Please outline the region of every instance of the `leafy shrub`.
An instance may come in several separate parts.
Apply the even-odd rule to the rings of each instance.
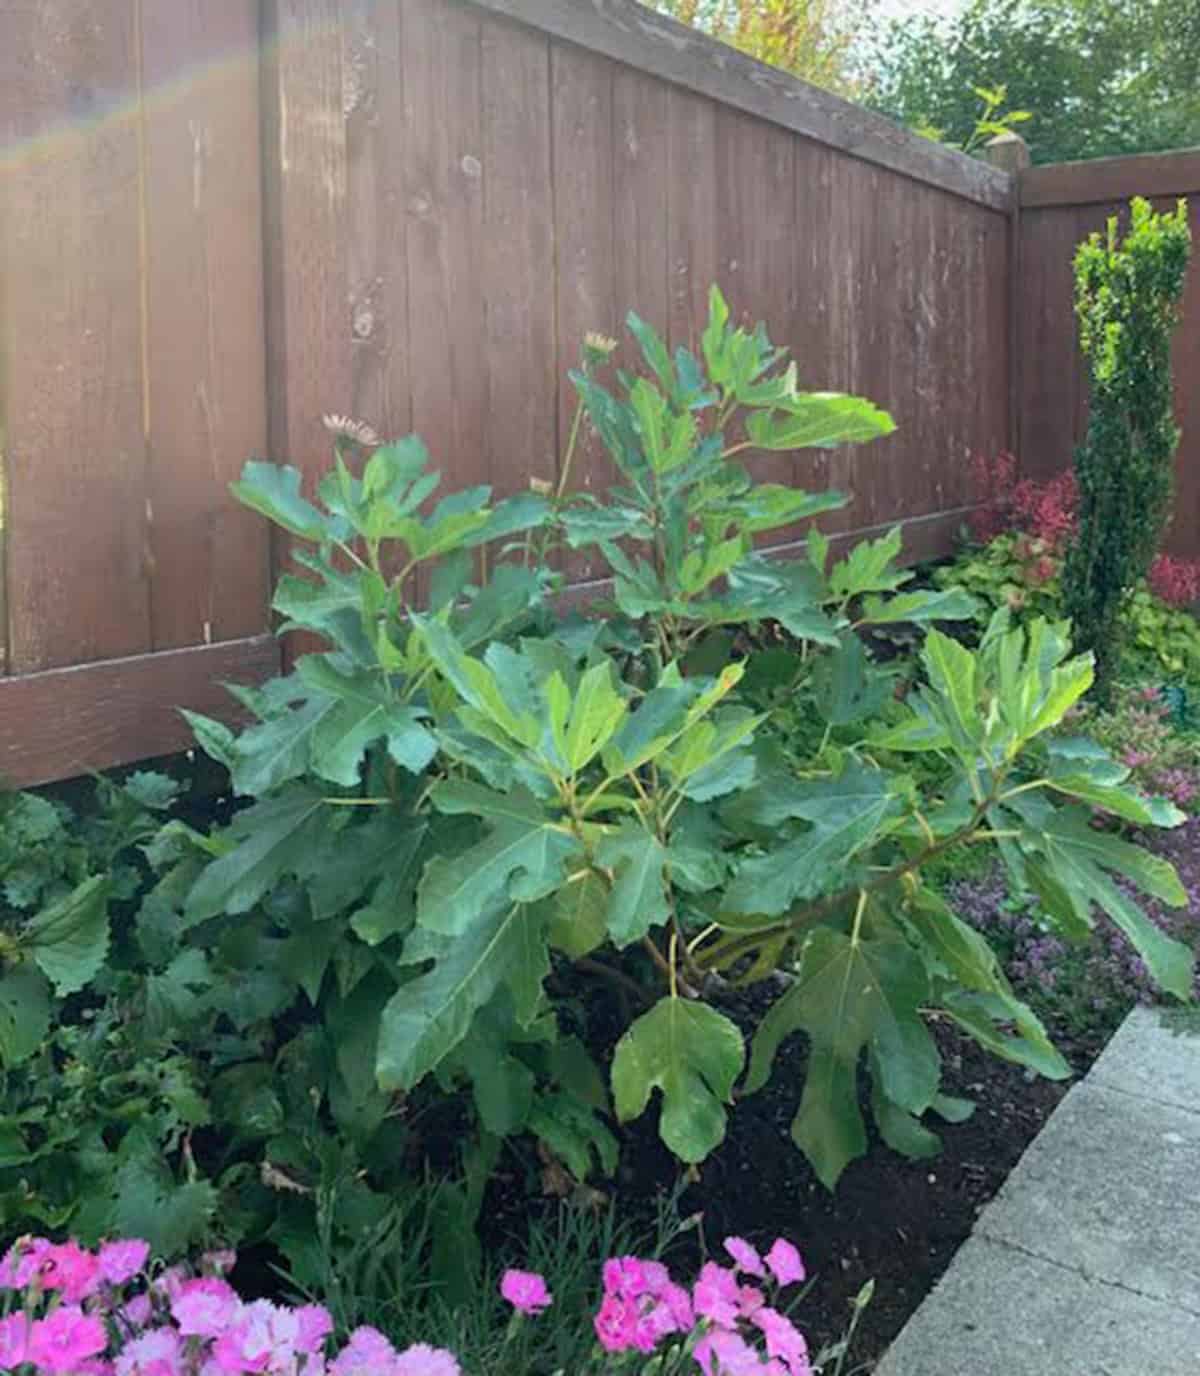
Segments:
[[[1059,558],[1066,540],[1076,528],[1076,509],[1078,497],[1074,472],[1068,470],[1042,482],[1017,476],[1017,460],[1010,452],[1003,451],[992,458],[979,454],[971,461],[976,504],[969,521],[972,536],[980,543],[988,543],[998,535],[1009,532],[1022,533],[1044,544],[1046,553]]]
[[[1181,608],[1193,606],[1200,598],[1200,562],[1159,554],[1151,565],[1147,581],[1153,594],[1171,607]]]
[[[1007,610],[1018,625],[1037,618],[1056,620],[1065,616],[1060,557],[1038,539],[1022,534],[1004,533],[993,538],[985,547],[967,549],[952,562],[933,569],[931,582],[942,591],[962,590],[977,600],[976,626],[982,631],[996,610]],[[1142,583],[1125,600],[1126,637],[1122,647],[1121,673],[1126,679],[1163,678],[1200,686],[1200,625],[1192,612],[1173,606]]]
[[[1090,397],[1087,436],[1074,457],[1079,493],[1079,537],[1069,547],[1064,587],[1078,645],[1096,654],[1099,694],[1107,700],[1120,659],[1126,598],[1148,571],[1169,512],[1178,431],[1174,420],[1169,346],[1184,286],[1190,250],[1190,234],[1184,201],[1174,213],[1157,214],[1141,197],[1132,201],[1129,230],[1119,241],[1116,216],[1109,219],[1106,235],[1092,234],[1077,250],[1074,267],[1080,344],[1089,366]]]
[[[957,845],[1002,840],[1006,862],[1041,890],[1064,931],[1087,930],[1096,904],[1140,943],[1153,974],[1180,997],[1190,996],[1192,957],[1159,934],[1107,876],[1115,870],[1172,902],[1183,898],[1172,872],[1086,824],[1094,804],[1149,826],[1183,816],[1126,788],[1125,767],[1045,737],[1092,682],[1090,661],[1069,658],[1062,627],[994,618],[977,654],[931,629],[921,656],[926,683],[881,722],[892,680],[872,664],[856,628],[971,615],[961,592],[902,591],[897,532],[831,563],[828,539],[810,529],[807,561],[778,564],[756,550],[757,538],[845,504],[841,496],[754,482],[737,455],[844,443],[887,433],[891,420],[859,398],[796,392],[795,373],[762,330],[736,330],[715,290],[702,356],[668,350],[636,315],[629,318],[650,374],[602,386],[593,349],[573,377],[584,412],[622,475],[612,493],[550,500],[534,492],[491,507],[487,488],[452,494],[421,514],[437,482],[415,437],[374,450],[357,474],[340,448],[314,506],[293,469],[251,464],[236,492],[306,546],[275,598],[288,627],[317,633],[330,648],[298,659],[294,673],[242,698],[259,722],[239,736],[194,718],[199,741],[229,766],[236,789],[254,799],[225,834],[173,834],[180,856],[163,875],[185,934],[226,924],[225,943],[259,944],[280,988],[270,1012],[303,1028],[246,1075],[277,1096],[276,1065],[297,1074],[372,1170],[415,1144],[395,1111],[464,1087],[482,1161],[503,1137],[530,1131],[575,1176],[611,1169],[617,1149],[606,1116],[628,1122],[659,1098],[661,1137],[683,1162],[701,1162],[721,1141],[734,1084],[762,1088],[783,1038],[804,1030],[811,1058],[792,1134],[826,1184],[867,1147],[856,1082],[866,1061],[876,1122],[892,1146],[922,1153],[937,1145],[921,1116],[959,1111],[940,1094],[938,1053],[923,1016],[937,1008],[992,1050],[1053,1076],[1067,1073],[1036,1017],[1014,997],[991,952],[920,880],[923,863]],[[546,556],[558,545],[602,553],[614,577],[606,619],[557,618],[548,599],[562,582]],[[626,1020],[606,1081],[590,1058],[577,990],[607,984]],[[787,983],[748,1048],[722,1003],[726,980],[759,981],[779,971]],[[905,771],[880,767],[877,751],[947,760],[949,786],[929,797]],[[822,722],[819,742],[799,758],[773,723],[781,703]],[[800,645],[743,654],[725,628],[780,623]],[[420,612],[406,602],[406,576],[429,565],[430,607]],[[472,549],[513,535],[474,584]],[[286,1169],[293,1145],[267,1136],[269,1159]],[[186,935],[178,960],[198,955]]]

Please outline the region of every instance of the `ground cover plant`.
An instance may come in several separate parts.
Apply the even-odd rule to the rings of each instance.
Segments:
[[[296,563],[275,592],[279,615],[323,645],[262,688],[236,690],[255,723],[239,733],[194,716],[197,742],[227,768],[238,802],[230,823],[204,828],[176,815],[139,842],[139,898],[113,927],[66,920],[35,939],[23,919],[5,926],[3,996],[13,1028],[27,1015],[33,980],[56,1033],[0,1047],[15,1126],[8,1142],[10,1222],[72,1230],[87,1244],[118,1232],[145,1237],[164,1255],[210,1239],[269,1247],[299,1288],[328,1288],[342,1258],[368,1252],[362,1290],[385,1296],[413,1256],[449,1296],[482,1269],[474,1225],[493,1173],[518,1174],[525,1190],[586,1197],[617,1169],[622,1141],[645,1116],[685,1170],[704,1163],[757,1094],[789,1098],[790,1137],[829,1188],[877,1135],[893,1150],[920,1157],[938,1149],[934,1121],[962,1121],[972,1106],[943,1085],[941,1028],[954,1027],[992,1055],[1051,1078],[1070,1073],[1035,1012],[1015,994],[992,949],[925,877],[958,851],[992,850],[1065,941],[1079,941],[1101,920],[1128,934],[1153,980],[1177,999],[1191,998],[1194,956],[1146,916],[1138,893],[1172,906],[1187,897],[1172,866],[1090,821],[1095,807],[1143,828],[1178,826],[1183,811],[1132,786],[1130,766],[1061,727],[1093,682],[1090,658],[1071,655],[1065,624],[998,608],[969,647],[940,628],[971,623],[978,604],[960,588],[912,588],[895,532],[837,556],[811,521],[847,498],[755,479],[774,452],[871,441],[893,425],[864,399],[798,391],[795,370],[762,330],[738,328],[715,290],[700,353],[674,352],[631,315],[644,373],[608,375],[612,341],[589,338],[577,373],[578,423],[595,429],[622,477],[606,496],[572,493],[569,450],[557,486],[494,502],[486,487],[434,498],[438,479],[415,436],[385,445],[341,426],[331,469],[310,502],[294,468],[252,462],[235,491],[292,538]],[[562,568],[579,549],[608,564],[612,594],[588,615],[561,613]],[[874,661],[866,639],[904,626],[922,635],[915,686],[898,698],[898,666]],[[763,536],[807,531],[807,559],[782,563],[761,552]],[[54,993],[55,944],[86,972]],[[797,1077],[793,1034],[807,1049]]]

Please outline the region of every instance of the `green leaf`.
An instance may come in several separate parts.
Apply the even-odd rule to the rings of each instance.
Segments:
[[[452,857],[436,856],[427,864],[418,892],[418,922],[421,927],[447,935],[457,935],[467,930],[481,912],[503,899],[526,903],[546,896],[565,883],[567,862],[582,856],[582,847],[566,825],[546,815],[528,794],[502,795],[464,781],[446,781],[433,791],[434,802],[443,811],[463,811],[486,807],[494,825],[485,838],[463,854]]]
[[[252,460],[244,466],[241,479],[230,484],[232,493],[244,504],[290,532],[316,543],[331,534],[332,523],[301,495],[302,474],[296,468]]]
[[[577,1180],[584,1182],[592,1172],[593,1156],[606,1176],[610,1176],[616,1171],[619,1150],[617,1141],[590,1106],[569,1093],[539,1095],[529,1116],[528,1128],[554,1155],[564,1163]]]
[[[50,989],[47,981],[41,973],[28,965],[20,965],[0,973],[0,1065],[11,1068],[26,1060],[41,1048],[49,1031],[51,1012]]]
[[[817,710],[829,725],[839,727],[864,720],[875,715],[893,694],[893,676],[876,669],[869,659],[859,636],[851,630],[842,634],[836,649],[818,660],[813,671],[812,685]]]
[[[574,960],[585,956],[602,944],[606,938],[608,928],[609,886],[599,874],[590,869],[582,871],[561,887],[549,901],[547,916],[547,933],[551,945]]]
[[[248,911],[287,874],[308,874],[313,855],[319,853],[324,818],[324,797],[307,785],[295,785],[275,796],[263,800],[237,815],[228,832],[233,848],[205,867],[188,895],[184,914],[194,923],[223,913],[236,914]]]
[[[115,1194],[108,1231],[114,1236],[138,1238],[150,1243],[153,1256],[180,1256],[207,1239],[218,1202],[217,1190],[205,1179],[180,1184],[173,1178],[159,1147],[145,1128],[135,1126],[127,1133],[120,1146],[114,1181]]]
[[[612,666],[606,661],[584,672],[575,691],[566,728],[563,751],[568,769],[573,775],[583,769],[610,740],[620,727],[627,713],[626,703],[613,686]]]
[[[879,1074],[880,1092],[897,1095],[907,1109],[924,1111],[937,1089],[936,1053],[931,1059],[919,1011],[928,994],[928,982],[916,953],[899,937],[864,940],[827,927],[816,927],[803,944],[795,982],[765,1015],[754,1041],[746,1088],[750,1094],[764,1087],[781,1040],[798,1029],[807,1032],[811,1042],[809,1070],[791,1134],[825,1185],[831,1190],[848,1162],[866,1151],[866,1135],[858,1103],[857,1068],[862,1051],[870,1043]]]
[[[795,902],[828,892],[842,882],[854,853],[873,840],[897,809],[883,773],[853,763],[837,778],[797,782],[783,794],[770,798],[760,793],[759,821],[789,817],[807,820],[812,826],[766,854],[742,862],[726,894],[723,907],[729,912],[777,915],[787,911]]]
[[[297,671],[303,682],[320,696],[318,700],[328,704],[312,721],[310,747],[311,768],[323,778],[350,788],[358,783],[365,750],[375,741],[384,737],[390,758],[413,774],[422,772],[431,761],[437,750],[436,738],[422,724],[417,710],[393,700],[378,675],[365,672],[345,674],[336,669],[324,655],[309,655],[298,660]]]
[[[890,434],[896,426],[887,413],[863,398],[834,393],[808,393],[793,396],[777,409],[753,412],[747,417],[746,429],[748,437],[756,448],[771,450],[791,450],[803,448],[830,448],[843,443],[859,443]]]
[[[877,540],[860,540],[853,547],[847,556],[833,565],[828,576],[829,593],[835,598],[848,599],[867,593],[892,590],[908,580],[911,575],[893,567],[893,562],[900,553],[902,546],[901,527],[895,526],[886,535]]]
[[[109,948],[108,892],[109,882],[107,876],[93,876],[80,884],[67,895],[35,916],[25,928],[22,944],[28,945],[37,964],[54,985],[59,997],[81,990],[101,968]]]
[[[922,652],[922,658],[932,691],[936,695],[941,708],[941,719],[960,754],[973,758],[983,738],[983,725],[979,714],[976,657],[957,641],[932,628],[927,635]]]
[[[1091,904],[1099,906],[1130,940],[1146,964],[1151,976],[1162,988],[1187,1002],[1193,997],[1195,956],[1185,945],[1169,937],[1148,918],[1136,902],[1114,883],[1105,870],[1121,874],[1164,902],[1182,906],[1187,902],[1187,894],[1172,865],[1136,846],[1094,830],[1085,811],[1072,809],[1060,812],[1028,834],[1028,846],[1043,855],[1051,875],[1071,901],[1080,919],[1089,922]]]
[[[622,947],[639,940],[654,926],[665,922],[671,914],[664,884],[666,852],[656,836],[635,822],[624,822],[615,833],[605,837],[597,852],[598,864],[614,871],[615,879],[607,910],[607,928],[615,944]]]
[[[659,1136],[678,1159],[688,1163],[700,1163],[724,1138],[726,1123],[725,1105],[731,1103],[733,1087],[745,1059],[741,1033],[729,1019],[706,1004],[667,997],[635,1021],[617,1044],[612,1067],[612,1082],[617,1119],[626,1123],[644,1112],[656,1087],[663,1097]]]
[[[529,1005],[549,967],[542,921],[536,909],[516,904],[483,911],[461,934],[450,938],[418,927],[405,943],[403,965],[419,965],[432,960],[432,968],[402,985],[384,1006],[380,1026],[376,1075],[380,1087],[386,1091],[411,1089],[465,1038],[476,1013],[506,984],[514,992],[519,1016],[531,1012]]]
[[[978,614],[979,603],[961,588],[949,588],[941,591],[925,589],[900,594],[886,599],[874,596],[865,598],[860,619],[862,623],[875,625],[900,623],[925,624],[940,620],[971,620]]]

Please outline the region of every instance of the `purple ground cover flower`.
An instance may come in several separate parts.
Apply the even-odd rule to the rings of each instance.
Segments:
[[[948,886],[947,897],[953,909],[992,942],[1018,992],[1060,1032],[1112,1031],[1133,1004],[1173,1000],[1159,994],[1142,960],[1126,936],[1104,915],[1097,913],[1091,940],[1078,947],[1053,934],[1043,922],[1036,901],[1014,902],[1005,872],[999,867],[982,878],[957,881]],[[1135,840],[1175,865],[1189,900],[1185,906],[1173,909],[1146,897],[1125,880],[1115,879],[1119,888],[1136,897],[1153,923],[1166,934],[1200,954],[1200,818],[1192,818],[1177,829],[1140,834]],[[1200,972],[1198,968],[1195,994],[1200,998]]]

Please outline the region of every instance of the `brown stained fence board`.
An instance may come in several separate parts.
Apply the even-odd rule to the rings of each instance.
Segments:
[[[663,82],[621,66],[615,70],[613,82],[613,227],[615,250],[615,302],[622,326],[628,310],[634,310],[665,338],[669,323],[667,246],[669,170],[668,88]],[[645,367],[640,351],[622,327],[621,348],[615,359],[624,367]]]
[[[271,457],[299,467],[309,487],[329,464],[329,438],[322,424],[322,413],[350,411],[352,396],[347,248],[346,135],[343,102],[342,36],[343,6],[338,0],[264,0],[263,123],[269,431]]]
[[[19,672],[143,651],[150,646],[149,591],[143,417],[143,357],[137,37],[134,0],[56,0],[38,5],[26,35],[31,47],[12,64],[4,106],[13,112],[12,147],[4,153],[5,211],[2,254],[4,320],[0,323],[6,404],[7,554],[10,671]]]
[[[488,405],[488,388],[483,271],[483,215],[484,193],[480,26],[476,12],[441,0],[424,0],[401,9],[401,60],[405,110],[404,153],[410,334],[409,363],[414,429],[426,440],[446,491],[484,481],[483,451]]]
[[[594,51],[721,102],[725,105],[923,182],[999,209],[1007,208],[1010,181],[1005,173],[918,136],[890,120],[746,56],[696,31],[628,0],[474,0],[478,7],[527,23],[571,44]]]
[[[142,10],[142,64],[147,106],[145,128],[148,483],[147,505],[154,649],[164,649],[239,638],[267,628],[269,530],[264,522],[238,505],[227,490],[247,459],[264,455],[267,442],[262,287],[262,218],[259,137],[258,6],[255,0],[231,0],[215,9],[199,0],[171,0]]]
[[[1126,200],[1136,194],[1148,198],[1184,196],[1195,193],[1200,186],[1200,149],[1186,150],[1031,167],[1022,171],[1019,178],[1020,204],[1024,207],[1073,206]]]
[[[349,410],[354,418],[367,422],[384,438],[395,438],[411,430],[411,398],[409,378],[408,293],[402,147],[405,129],[403,78],[400,62],[400,0],[348,0],[343,28],[343,109],[346,127],[347,190],[346,239],[351,367]]]
[[[615,247],[613,231],[613,65],[591,53],[557,45],[552,49],[551,86],[553,129],[553,177],[556,244],[556,284],[557,348],[560,379],[558,390],[558,426],[560,449],[565,452],[577,405],[577,394],[566,373],[577,366],[584,337],[590,331],[616,337],[621,313],[615,297]],[[602,495],[618,476],[615,467],[595,435],[584,425],[568,484],[569,490],[590,490]],[[585,551],[568,561],[569,577],[585,580],[595,576],[597,559],[593,551]]]
[[[349,413],[353,400],[348,280],[347,159],[342,56],[344,8],[340,0],[263,0],[262,80],[266,334],[269,457],[299,468],[309,493],[330,462],[330,439],[322,423],[323,412]],[[279,531],[272,531],[273,571],[277,574],[289,566],[290,540]],[[317,647],[312,639],[300,633],[287,638],[285,660]]]
[[[241,719],[236,703],[222,685],[226,682],[257,684],[279,671],[279,646],[269,635],[76,666],[0,680],[0,776],[9,786],[29,786],[189,748],[193,736],[179,709],[183,707],[230,722]]]
[[[488,21],[482,35],[484,213],[483,262],[490,397],[494,398],[485,429],[486,478],[500,494],[508,494],[526,487],[531,477],[553,483],[557,476],[557,364],[554,309],[554,222],[551,172],[550,41],[518,25]]]
[[[700,355],[700,340],[707,318],[708,290],[719,277],[716,188],[716,104],[678,88],[669,88],[667,106],[668,176],[667,246],[669,330],[672,346],[685,346]]]

